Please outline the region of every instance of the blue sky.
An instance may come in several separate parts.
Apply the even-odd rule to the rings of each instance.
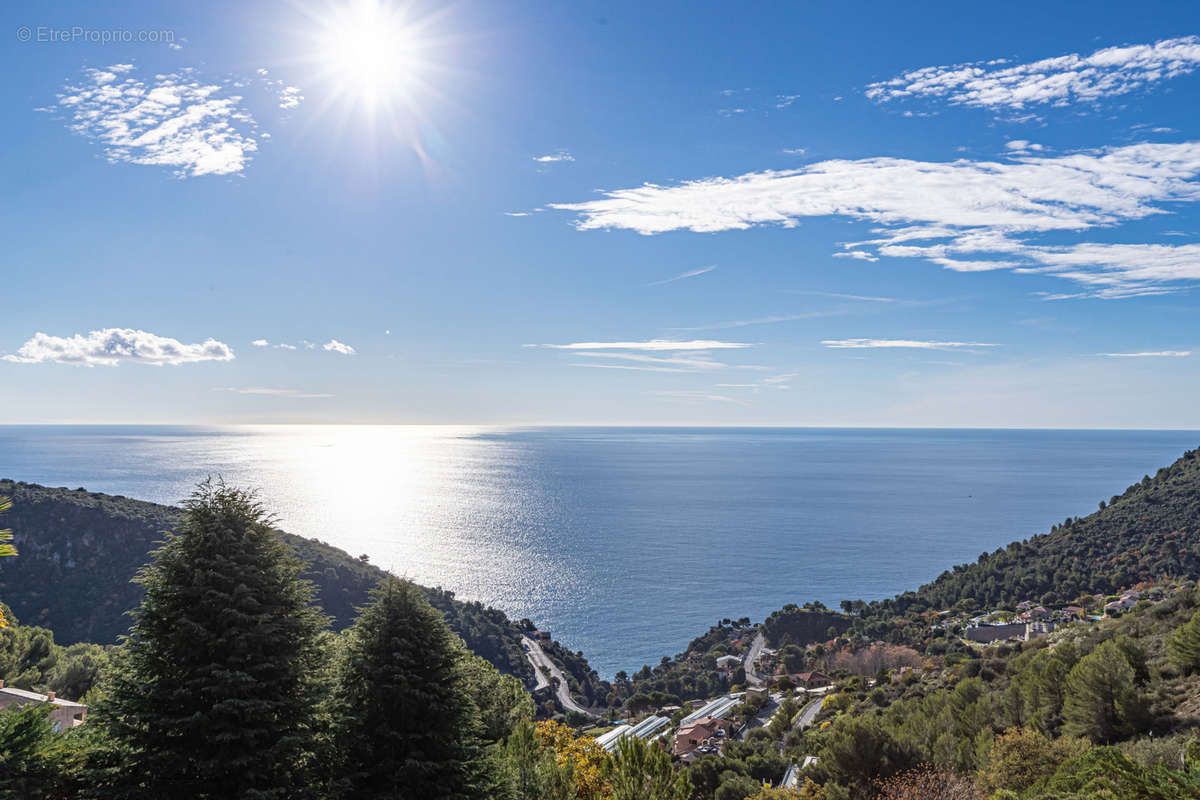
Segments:
[[[851,13],[832,4],[430,3],[66,4],[3,10],[6,128],[3,167],[4,314],[0,316],[0,407],[6,422],[231,422],[741,424],[1196,428],[1200,261],[1200,12],[1187,3],[1011,4],[1001,10],[878,3]]]

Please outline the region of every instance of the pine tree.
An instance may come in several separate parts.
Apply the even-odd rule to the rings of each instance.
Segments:
[[[129,635],[120,647],[105,703],[97,710],[119,748],[120,796],[200,800],[264,800],[296,796],[311,788],[321,655],[316,639],[326,621],[313,606],[310,586],[298,579],[303,566],[277,535],[253,494],[206,480],[185,504],[186,516],[137,577],[146,593]]]
[[[1072,668],[1066,678],[1067,688],[1064,704],[1065,733],[1086,736],[1099,743],[1109,743],[1129,735],[1137,730],[1144,717],[1144,705],[1135,686],[1136,673],[1121,645],[1115,640],[1104,641]]]
[[[468,695],[464,647],[417,586],[405,581],[388,578],[375,592],[346,637],[338,684],[333,700],[340,795],[348,800],[387,798],[397,800],[458,800],[482,795],[483,767],[475,708]]]
[[[618,741],[615,757],[611,762],[612,800],[686,800],[692,795],[692,784],[686,771],[676,772],[666,751],[653,744],[632,736],[628,736]]]
[[[1171,661],[1183,671],[1188,672],[1200,669],[1200,609],[1192,617],[1178,628],[1168,637],[1167,648]]]

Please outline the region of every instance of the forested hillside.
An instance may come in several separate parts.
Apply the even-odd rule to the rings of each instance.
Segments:
[[[1098,511],[1084,518],[1067,519],[1046,534],[1013,543],[990,554],[982,554],[976,563],[954,567],[918,590],[870,605],[867,613],[890,615],[911,610],[948,609],[960,603],[975,609],[1010,604],[1029,599],[1040,599],[1043,604],[1070,602],[1082,594],[1107,594],[1143,581],[1172,577],[1199,577],[1200,566],[1200,450],[1186,452],[1180,459],[1101,504]]]
[[[13,531],[19,556],[0,563],[0,596],[23,624],[50,628],[60,645],[81,642],[112,644],[129,629],[130,620],[125,613],[141,602],[142,588],[130,580],[149,561],[149,554],[178,523],[182,513],[178,508],[77,489],[54,488],[0,479],[0,496],[10,497],[14,503],[2,522]],[[313,582],[319,602],[337,630],[352,624],[356,609],[364,603],[385,572],[324,542],[283,533],[283,538],[310,567],[304,576]],[[474,652],[492,662],[502,671],[532,682],[532,669],[524,657],[519,638],[523,629],[499,610],[456,600],[451,592],[426,587],[426,596]]]

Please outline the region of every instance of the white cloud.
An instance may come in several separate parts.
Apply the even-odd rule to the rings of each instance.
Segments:
[[[576,160],[567,150],[558,150],[555,153],[532,157],[534,161],[540,163],[571,162]]]
[[[252,345],[258,347],[265,347],[269,346],[269,341],[265,339],[256,339],[251,342]]]
[[[291,350],[297,350],[297,346],[285,343],[282,343],[275,346],[280,349]]]
[[[227,387],[220,390],[243,395],[274,396],[294,398],[313,399],[331,398],[336,395],[326,393],[311,393],[293,389],[250,387],[245,388]]]
[[[1185,357],[1191,355],[1191,351],[1154,351],[1150,352],[1110,353],[1099,353],[1100,356],[1111,358],[1132,358],[1155,357]]]
[[[1042,104],[1064,106],[1074,103],[1094,103],[1104,98],[1129,93],[1171,78],[1190,73],[1200,67],[1200,37],[1187,36],[1146,44],[1105,48],[1088,55],[1070,54],[1012,66],[1003,61],[981,62],[927,67],[911,71],[889,80],[870,84],[865,91],[867,97],[878,102],[909,98],[931,98],[962,106],[1018,110]]]
[[[1039,246],[1033,236],[1054,231],[1077,233],[1166,213],[1165,204],[1200,200],[1200,142],[1140,144],[1052,156],[1028,153],[1002,161],[930,162],[893,158],[823,161],[798,169],[750,173],[732,178],[708,178],[667,186],[653,184],[604,192],[600,199],[550,206],[575,213],[577,229],[628,229],[647,236],[677,230],[715,232],[769,225],[796,227],[806,217],[839,216],[876,223],[878,238],[845,245],[841,256],[869,260],[885,257],[919,257],[956,271],[1030,268],[1085,284],[1088,296],[1119,297],[1152,291],[1166,292],[1200,280],[1195,244],[1171,248],[1151,244]],[[1173,266],[1166,270],[1144,262],[1148,247]]]
[[[652,282],[647,285],[651,286],[661,285],[705,274],[718,268],[715,264],[701,268],[686,271],[675,276],[667,279]]]
[[[739,349],[752,347],[752,344],[711,340],[701,340],[679,341],[655,339],[646,341],[586,342],[563,344],[526,345],[526,347],[543,347],[552,349],[575,350],[624,350],[647,351],[699,351],[719,349]]]
[[[323,350],[337,353],[345,355],[355,355],[356,351],[354,347],[339,341],[335,339],[331,339],[330,341],[322,345]]]
[[[972,342],[884,339],[860,338],[837,340],[822,340],[822,344],[827,348],[840,349],[930,349],[939,350],[961,348],[986,347],[998,347],[996,344]]]
[[[210,338],[201,343],[185,344],[175,339],[135,329],[108,328],[90,331],[86,336],[57,337],[38,332],[13,354],[3,356],[3,360],[16,363],[58,363],[88,366],[114,366],[124,361],[158,365],[176,365],[205,361],[225,361],[234,359],[234,352],[228,345]]]
[[[255,121],[242,106],[242,96],[225,94],[222,86],[202,83],[192,77],[190,70],[154,76],[148,83],[133,77],[117,78],[132,69],[131,65],[112,65],[105,70],[86,69],[84,82],[65,86],[52,110],[68,114],[70,130],[101,143],[107,161],[171,167],[179,177],[241,173],[257,148]]]
[[[298,107],[304,99],[300,89],[294,86],[287,86],[279,91],[279,108],[286,110],[290,110]]]

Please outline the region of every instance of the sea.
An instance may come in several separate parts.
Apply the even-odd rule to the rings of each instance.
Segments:
[[[208,475],[256,490],[283,530],[327,542],[408,578],[501,608],[515,619],[528,618],[573,650],[582,651],[603,677],[657,663],[724,618],[760,620],[783,604],[881,598],[918,587],[948,568],[1013,541],[1044,532],[1067,517],[1082,515],[1200,443],[1200,431],[1163,431],[500,427],[398,426],[0,426],[0,477],[176,504]]]

